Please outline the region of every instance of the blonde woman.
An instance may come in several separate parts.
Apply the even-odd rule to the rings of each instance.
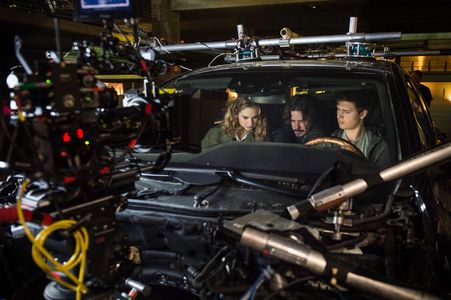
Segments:
[[[251,101],[243,97],[238,97],[236,100],[229,104],[224,119],[219,126],[215,126],[208,131],[201,142],[202,148],[209,147],[221,143],[233,141],[247,142],[262,141],[266,138],[266,120],[263,118],[261,110],[259,106]]]

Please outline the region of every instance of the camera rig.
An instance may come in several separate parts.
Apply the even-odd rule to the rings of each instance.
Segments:
[[[110,295],[116,284],[131,270],[125,243],[126,235],[116,227],[115,212],[125,208],[127,202],[123,194],[134,189],[134,183],[141,169],[133,162],[125,160],[127,153],[139,144],[163,149],[160,158],[154,163],[143,167],[148,171],[157,171],[168,161],[172,144],[177,142],[178,138],[172,139],[169,132],[169,112],[172,108],[159,97],[153,78],[164,70],[165,61],[155,59],[155,55],[143,57],[139,48],[134,45],[121,43],[112,33],[114,24],[112,19],[103,19],[106,30],[101,36],[102,55],[98,55],[93,46],[86,41],[74,43],[73,49],[77,52],[76,63],[66,62],[57,54],[50,55],[49,59],[36,63],[34,71],[21,54],[22,43],[20,37],[15,38],[16,56],[26,72],[24,81],[11,88],[10,99],[1,99],[2,112],[0,119],[3,140],[0,144],[0,168],[11,176],[2,185],[2,191],[7,185],[11,196],[2,200],[0,207],[2,211],[2,222],[19,220],[25,234],[31,242],[33,259],[52,281],[45,290],[44,297],[48,299],[82,298],[86,299]],[[112,71],[134,73],[147,79],[146,101],[126,107],[122,106],[115,91],[96,79],[96,75],[104,71]],[[129,11],[120,7],[104,7],[99,16],[113,17],[118,10],[121,16]],[[84,12],[91,18],[97,10],[95,6]],[[44,226],[39,228],[29,225],[28,220]],[[17,192],[17,201],[14,208],[15,200],[12,196]]]

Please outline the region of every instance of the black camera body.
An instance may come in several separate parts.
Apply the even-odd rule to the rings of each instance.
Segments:
[[[39,223],[43,216],[49,216],[53,223],[49,226],[68,219],[72,226],[51,235],[45,247],[62,261],[67,260],[73,241],[72,233],[86,229],[90,245],[87,250],[84,283],[89,290],[88,297],[100,294],[111,294],[124,278],[130,274],[133,266],[128,258],[127,237],[116,225],[115,213],[125,208],[127,204],[125,193],[132,191],[140,170],[135,163],[126,160],[126,154],[138,144],[163,145],[168,142],[170,121],[165,119],[169,114],[165,103],[150,96],[137,105],[123,107],[115,90],[104,85],[96,77],[106,65],[110,73],[116,66],[107,58],[106,51],[116,55],[125,55],[124,60],[131,65],[130,70],[135,70],[152,82],[154,61],[145,61],[138,50],[128,45],[119,44],[111,32],[103,36],[103,57],[97,55],[93,47],[85,43],[78,43],[78,59],[73,63],[49,60],[38,63],[35,71],[26,75],[23,81],[10,90],[10,99],[0,99],[2,110],[0,121],[4,142],[0,143],[0,170],[10,174],[22,174],[8,177],[16,183],[7,186],[15,186],[20,199],[17,206],[33,215],[33,220]],[[44,296],[48,299],[72,299],[74,290],[65,290],[61,295],[61,285],[57,279],[47,287]],[[0,209],[11,204],[11,196],[7,203],[0,200]],[[3,189],[3,183],[0,187],[0,194],[4,193]],[[148,165],[147,171],[152,171],[152,165]],[[33,248],[36,242],[31,237]]]
[[[12,170],[37,173],[38,178],[42,176],[53,181],[67,183],[78,181],[78,185],[87,180],[92,180],[94,168],[99,170],[112,163],[108,159],[107,147],[112,148],[125,146],[137,136],[140,128],[149,116],[144,111],[144,107],[133,107],[125,108],[119,106],[117,94],[114,90],[105,86],[100,86],[95,77],[97,71],[89,66],[79,66],[75,64],[57,63],[49,63],[38,75],[32,76],[32,80],[22,83],[14,89],[14,94],[17,110],[11,112],[8,123],[13,141],[10,146],[14,148],[10,157],[6,157]]]

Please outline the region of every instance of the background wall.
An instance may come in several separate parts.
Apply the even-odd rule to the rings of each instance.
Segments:
[[[431,91],[433,98],[430,108],[431,115],[439,129],[447,133],[449,139],[451,139],[451,82],[423,82],[423,84],[429,87]]]

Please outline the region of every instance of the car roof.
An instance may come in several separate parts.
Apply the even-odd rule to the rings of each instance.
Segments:
[[[356,59],[322,60],[273,60],[243,61],[227,64],[204,67],[183,74],[178,78],[182,78],[186,76],[200,75],[206,73],[219,71],[236,70],[240,69],[251,70],[267,68],[285,68],[289,69],[291,68],[314,69],[320,69],[356,71],[374,72],[374,73],[390,71],[392,63],[390,61],[370,59]]]

